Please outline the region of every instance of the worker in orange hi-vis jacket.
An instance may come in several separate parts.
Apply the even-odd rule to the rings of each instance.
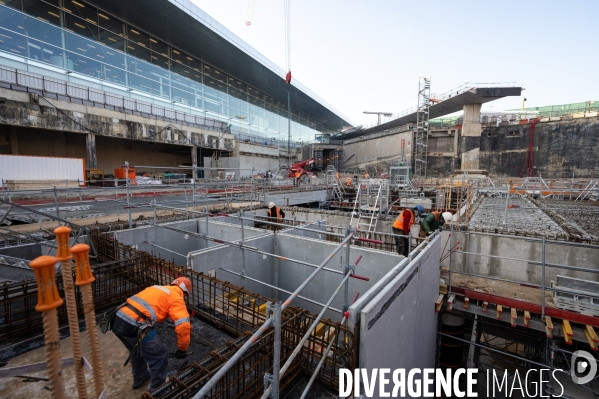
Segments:
[[[408,255],[410,243],[408,236],[411,228],[414,224],[417,216],[421,215],[424,211],[424,207],[421,205],[416,205],[411,211],[408,207],[399,213],[392,227],[393,234],[399,235],[403,235],[404,237],[395,236],[396,249],[399,254],[407,257]]]
[[[140,387],[151,377],[150,391],[156,389],[166,381],[166,373],[169,357],[169,351],[167,347],[160,339],[153,328],[155,324],[163,322],[166,318],[170,318],[174,323],[178,349],[175,353],[176,359],[185,359],[190,342],[192,328],[185,301],[192,287],[191,281],[185,277],[179,277],[168,286],[152,286],[127,299],[126,303],[118,311],[113,319],[111,328],[114,333],[130,352],[130,356],[133,378],[133,390]]]
[[[364,177],[366,178],[364,179],[369,179],[370,177],[369,173],[367,172],[369,171],[366,171]]]

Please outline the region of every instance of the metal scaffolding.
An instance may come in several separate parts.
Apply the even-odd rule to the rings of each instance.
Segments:
[[[426,177],[427,173],[428,138],[429,132],[429,118],[430,96],[430,78],[420,77],[419,80],[418,99],[417,118],[416,129],[414,135],[414,175],[421,178]]]

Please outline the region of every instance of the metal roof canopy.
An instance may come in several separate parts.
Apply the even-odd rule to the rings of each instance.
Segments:
[[[259,54],[247,44],[247,51],[225,38],[236,36],[187,0],[150,0],[89,0],[94,4],[176,47],[263,92],[287,105],[287,86],[283,77],[247,52],[252,51],[267,61],[266,57]],[[307,94],[291,83],[291,103],[293,108],[314,118],[332,129],[343,130],[353,125],[348,118],[333,110],[324,101]],[[186,11],[183,7],[196,14],[197,17]],[[204,18],[205,22],[199,21]],[[212,27],[204,24],[209,23]]]
[[[440,117],[462,110],[465,104],[482,104],[496,100],[508,96],[521,96],[522,87],[483,87],[481,88],[473,88],[449,98],[443,101],[430,106],[429,111],[429,118],[431,119]],[[335,139],[344,140],[362,136],[368,134],[377,132],[417,122],[417,111],[375,126],[362,130],[354,131],[349,133],[334,137]]]

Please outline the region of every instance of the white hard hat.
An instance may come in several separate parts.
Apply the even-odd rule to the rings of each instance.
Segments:
[[[449,212],[444,212],[443,214],[442,212],[443,219],[444,217],[445,222],[450,222],[452,219],[453,215]]]
[[[275,206],[274,202],[270,202],[268,205],[269,210],[270,209],[274,207]]]

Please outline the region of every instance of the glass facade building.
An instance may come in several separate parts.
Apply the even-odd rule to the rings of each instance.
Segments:
[[[188,112],[231,123],[232,132],[262,137],[266,139],[286,141],[288,129],[287,104],[271,95],[266,90],[252,86],[172,44],[84,0],[1,0],[0,5],[0,63],[23,69],[35,64],[37,73],[47,65],[49,72],[64,73],[70,81],[99,83],[104,91],[112,91],[145,100],[182,109]],[[299,111],[292,106],[291,141],[313,141],[316,135],[339,132],[339,126],[330,126],[313,116]]]

